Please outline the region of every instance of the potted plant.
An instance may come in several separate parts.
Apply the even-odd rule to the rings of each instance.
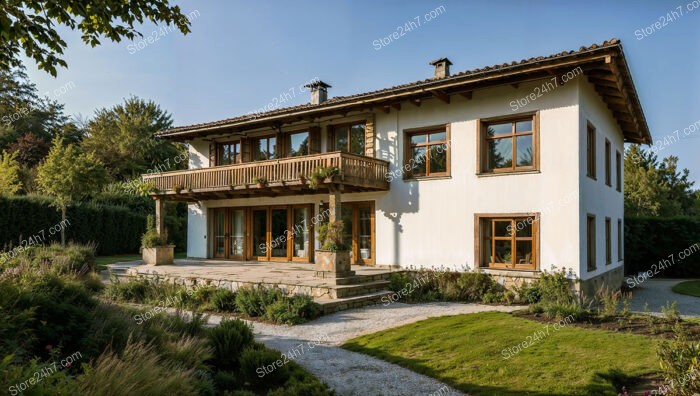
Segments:
[[[180,183],[173,185],[173,189],[178,195],[182,190],[186,189],[183,187],[185,186]]]
[[[350,252],[348,247],[344,242],[344,225],[343,221],[337,221],[333,222],[323,223],[318,226],[318,234],[321,247],[315,251],[315,262],[316,270],[322,272],[323,276],[342,277],[354,275],[350,265]]]
[[[331,182],[336,177],[340,174],[339,168],[335,166],[331,166],[329,167],[319,167],[315,168],[311,175],[309,182],[309,187],[314,190],[318,188],[319,184],[322,182]]]
[[[300,172],[297,175],[298,180],[300,183],[301,184],[305,184],[306,178],[304,174]]]
[[[147,218],[147,231],[142,235],[141,242],[141,250],[144,263],[148,265],[164,265],[173,264],[174,256],[174,245],[167,243],[167,232],[163,231],[163,235],[159,235],[155,227],[155,218],[150,214]]]
[[[256,184],[258,188],[262,188],[266,186],[268,182],[268,181],[266,178],[262,177],[254,177],[252,181],[254,185],[255,184]]]

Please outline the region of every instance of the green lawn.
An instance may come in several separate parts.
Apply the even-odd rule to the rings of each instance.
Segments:
[[[696,280],[694,281],[686,281],[679,283],[672,287],[672,291],[676,292],[676,293],[700,297],[700,280]]]
[[[549,334],[506,360],[502,351],[506,348],[514,347],[540,331],[546,332],[546,325],[504,313],[489,312],[474,314],[434,318],[350,340],[343,347],[350,350],[374,356],[440,380],[462,391],[475,395],[617,395],[614,383],[627,378],[656,373],[658,362],[655,356],[656,340],[645,336],[615,333],[565,326],[556,331],[549,325]]]
[[[119,262],[141,260],[142,256],[139,254],[122,254],[124,255],[102,256],[96,256],[95,260],[98,271],[106,269],[108,264],[113,264]],[[174,255],[174,259],[179,259],[186,258],[186,252],[179,252]]]

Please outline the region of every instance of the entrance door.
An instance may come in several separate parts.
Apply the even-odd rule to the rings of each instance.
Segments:
[[[230,227],[230,240],[229,257],[242,260],[245,259],[245,209],[232,209],[229,211]]]
[[[341,218],[344,226],[345,242],[350,248],[352,264],[374,264],[375,244],[375,218],[374,203],[370,201],[366,202],[341,202]],[[326,210],[328,206],[324,204],[321,211]]]
[[[245,259],[245,209],[240,209],[218,208],[213,210],[213,244],[212,255],[214,258],[237,259]]]
[[[226,209],[213,209],[213,218],[214,222],[213,227],[213,243],[212,256],[215,258],[227,258],[227,234]]]
[[[308,261],[312,251],[311,232],[311,212],[313,207],[310,205],[305,205],[301,206],[296,206],[292,207],[292,228],[291,232],[292,236],[292,261]]]
[[[270,208],[270,218],[269,233],[270,239],[268,243],[269,249],[268,248],[269,254],[268,260],[279,261],[288,261],[288,255],[289,237],[288,233],[289,225],[289,215],[287,207]]]

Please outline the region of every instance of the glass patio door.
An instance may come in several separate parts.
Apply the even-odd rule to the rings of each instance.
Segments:
[[[284,208],[270,208],[270,239],[269,244],[270,260],[288,260],[288,227],[288,210],[285,206]]]
[[[229,253],[229,258],[241,259],[245,259],[245,238],[244,234],[245,228],[245,209],[231,209],[229,214],[230,224],[230,238],[229,242],[230,246]]]
[[[252,250],[252,257],[261,260],[268,260],[268,231],[267,233],[268,225],[268,208],[262,209],[254,209],[252,212],[252,217],[251,221],[252,225],[252,241],[253,245]]]
[[[303,206],[296,206],[292,208],[292,214],[293,226],[291,231],[293,236],[292,239],[293,244],[292,249],[292,260],[308,261],[311,253],[310,230],[310,220],[311,208],[308,204]]]
[[[215,258],[226,258],[226,239],[227,235],[226,224],[226,209],[215,209],[213,212],[213,218],[214,222],[213,227],[213,243],[212,256]]]

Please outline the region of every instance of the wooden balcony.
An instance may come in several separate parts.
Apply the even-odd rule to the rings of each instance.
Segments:
[[[331,185],[339,187],[344,192],[385,191],[390,188],[386,177],[389,163],[383,160],[339,152],[326,153],[304,156],[187,170],[142,175],[143,181],[151,184],[155,190],[150,194],[171,200],[192,201],[214,199],[311,194],[327,192]],[[320,181],[316,189],[310,188],[308,183],[314,170],[320,167],[338,167],[338,176]],[[256,183],[261,179],[265,179],[267,183]]]

